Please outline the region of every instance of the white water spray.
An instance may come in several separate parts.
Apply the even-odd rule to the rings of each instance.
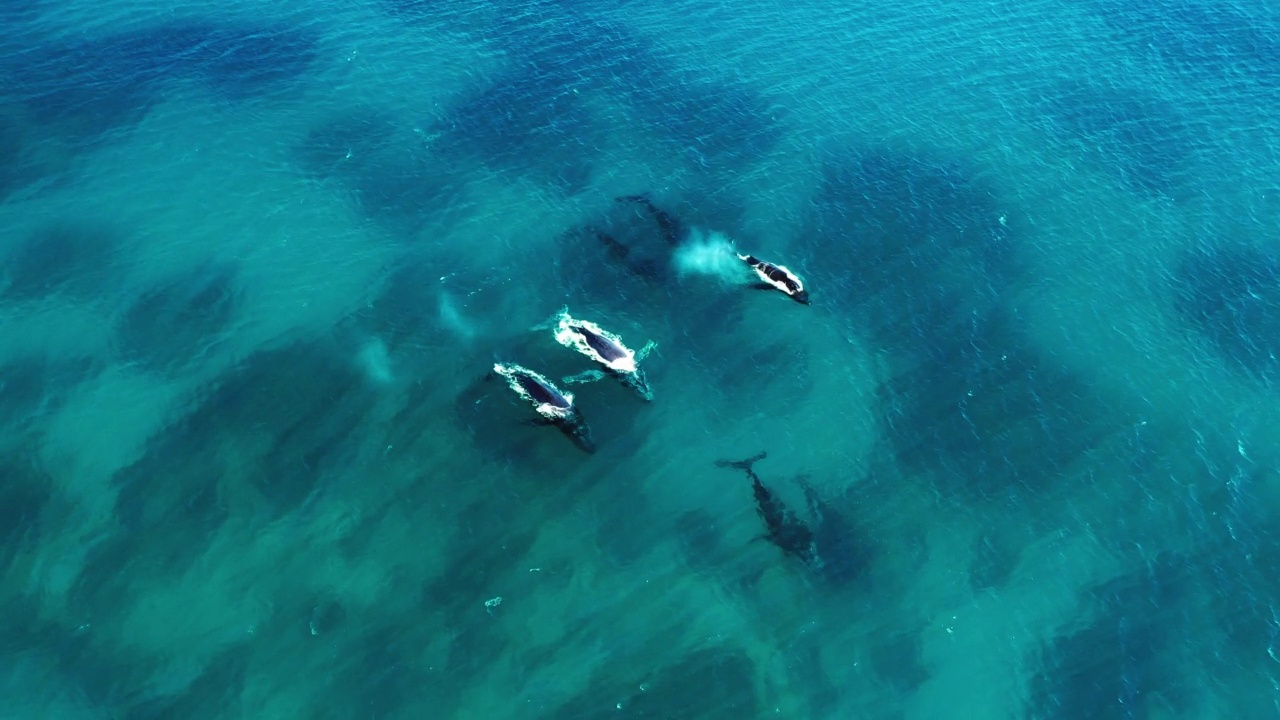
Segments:
[[[373,338],[363,344],[358,354],[357,360],[360,366],[371,380],[380,384],[386,384],[391,382],[393,378],[391,370],[391,359],[385,342],[378,338]]]
[[[442,290],[439,296],[439,318],[441,325],[466,343],[470,343],[475,337],[478,331],[475,324],[463,316],[460,310],[450,294]]]
[[[697,228],[690,228],[686,239],[674,252],[674,261],[677,272],[681,277],[693,274],[704,275],[716,278],[727,284],[745,284],[749,279],[743,264],[738,258],[731,240],[725,235],[717,231],[708,231]]]

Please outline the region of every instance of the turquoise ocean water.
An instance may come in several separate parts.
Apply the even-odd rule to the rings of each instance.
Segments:
[[[1247,719],[1280,717],[1280,84],[1280,8],[1268,0],[1136,0],[844,3],[368,0],[143,4],[126,0],[6,0],[0,18],[0,718],[356,718]],[[599,447],[585,454],[485,374],[498,356],[561,379],[590,367],[538,327],[563,307],[654,351],[642,362],[656,396],[647,404],[612,379],[570,387]],[[821,568],[767,543],[746,473],[715,464],[765,452],[753,472],[814,530]],[[746,288],[726,244],[793,268],[813,292],[810,307]],[[615,198],[643,194],[674,219],[677,248],[641,204]]]

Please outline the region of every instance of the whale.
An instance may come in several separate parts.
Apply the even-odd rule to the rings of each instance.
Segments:
[[[870,566],[870,547],[864,535],[846,511],[821,499],[803,474],[794,480],[803,492],[810,522],[805,522],[783,502],[757,475],[754,466],[768,456],[765,451],[744,460],[718,460],[715,464],[719,467],[743,471],[751,481],[753,494],[758,513],[765,525],[767,531],[756,539],[766,540],[781,550],[785,557],[796,559],[812,571],[815,577],[831,589],[841,588],[864,577]]]
[[[617,239],[612,233],[599,228],[587,226],[587,230],[606,250],[610,259],[621,264],[633,274],[650,282],[661,283],[670,280],[670,271],[664,258],[651,247],[642,248],[640,252],[634,252],[632,247]],[[618,203],[636,203],[642,205],[655,221],[666,244],[673,248],[679,246],[683,230],[680,224],[675,218],[652,203],[647,194],[618,196],[613,199]]]
[[[621,263],[629,269],[633,274],[651,281],[662,281],[666,273],[661,263],[652,258],[632,258],[631,253],[631,248],[619,241],[611,235],[598,229],[593,229],[592,232],[596,238],[607,250],[611,259]]]
[[[589,428],[576,405],[572,394],[561,390],[546,377],[535,371],[514,363],[495,361],[490,377],[497,376],[504,378],[510,389],[533,406],[539,417],[532,422],[541,425],[554,425],[573,441],[579,448],[588,453],[595,452],[595,445]]]
[[[778,290],[801,304],[809,304],[810,300],[808,291],[804,289],[803,283],[797,275],[785,267],[761,260],[750,254],[737,254],[738,258],[751,268],[760,280],[751,286],[757,289]]]
[[[630,388],[646,401],[652,401],[653,393],[646,376],[638,364],[656,345],[650,342],[639,351],[635,351],[625,345],[619,336],[604,329],[593,322],[572,317],[565,306],[551,321],[553,335],[557,342],[586,356],[603,367],[605,371]],[[568,383],[590,382],[604,376],[600,371],[588,371],[563,379]]]
[[[767,528],[764,538],[783,551],[785,555],[793,557],[819,570],[823,564],[818,555],[814,531],[780,500],[761,480],[754,470],[754,465],[767,457],[767,452],[761,452],[741,461],[719,460],[714,464],[719,467],[744,471],[751,482],[758,513]],[[817,511],[815,496],[806,491],[806,497],[812,505],[811,509]]]
[[[682,232],[680,223],[671,215],[654,204],[647,193],[643,194],[618,196],[614,201],[621,202],[632,202],[642,205],[655,220],[664,239],[669,245],[674,246],[679,244]]]

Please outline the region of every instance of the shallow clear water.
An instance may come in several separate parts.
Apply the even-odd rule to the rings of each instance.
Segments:
[[[172,6],[19,0],[0,13],[0,603],[0,716],[18,718],[1260,718],[1280,715],[1278,516],[1280,288],[1280,11],[1267,2],[901,3],[440,3],[382,0]],[[497,357],[560,379],[591,369],[589,360],[557,344],[546,324],[562,307],[654,352],[643,360],[654,402],[611,378],[569,386],[598,448],[587,455],[486,374]],[[751,470],[811,533],[820,565],[771,545],[747,472],[717,465],[768,452]],[[726,244],[797,272],[814,298],[807,307],[734,278]]]

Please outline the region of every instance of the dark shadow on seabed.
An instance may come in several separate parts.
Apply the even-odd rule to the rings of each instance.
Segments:
[[[8,578],[10,571],[21,555],[38,545],[46,522],[50,520],[48,511],[58,498],[49,476],[39,468],[28,454],[16,449],[10,449],[5,452],[6,459],[0,467],[0,521],[0,578]],[[0,643],[0,647],[9,647],[9,643]]]
[[[1131,0],[1103,0],[1088,4],[1138,56],[1171,66],[1188,78],[1206,80],[1216,85],[1272,94],[1280,87],[1280,39],[1274,14],[1261,13],[1253,15],[1236,5],[1201,2],[1197,0],[1155,0],[1151,2],[1135,2]]]
[[[531,68],[556,68],[591,89],[604,89],[614,96],[626,100],[641,121],[662,136],[666,149],[712,172],[739,170],[769,150],[781,135],[785,110],[766,101],[750,84],[687,69],[655,49],[652,42],[627,28],[619,19],[596,8],[557,2],[527,2],[528,12],[503,12],[485,34],[488,39]]]
[[[520,176],[530,176],[567,194],[577,194],[587,186],[607,131],[605,124],[597,117],[604,109],[591,100],[591,94],[578,92],[576,76],[559,75],[545,68],[530,66],[507,71],[466,95],[453,104],[439,122],[427,128],[433,153],[451,163],[477,161],[492,169]]]
[[[1129,718],[1150,713],[1171,713],[1194,716],[1223,701],[1247,716],[1264,716],[1274,710],[1268,650],[1277,639],[1272,616],[1257,589],[1271,585],[1266,568],[1280,556],[1277,544],[1268,540],[1251,551],[1238,545],[1224,525],[1214,524],[1200,547],[1190,551],[1159,551],[1151,558],[1128,552],[1133,570],[1088,590],[1080,600],[1080,616],[1089,620],[1081,627],[1053,638],[1041,651],[1026,714],[1030,720],[1064,720],[1068,718]],[[1199,674],[1222,679],[1222,683],[1209,687],[1187,680]],[[1242,663],[1240,657],[1257,659]]]
[[[1174,309],[1185,324],[1211,343],[1231,367],[1271,386],[1277,379],[1280,368],[1280,273],[1280,255],[1262,239],[1205,238],[1184,251],[1174,270],[1172,278]]]
[[[188,682],[163,690],[153,687],[154,679],[173,672],[172,660],[113,640],[109,629],[134,614],[138,600],[188,576],[202,559],[215,568],[234,559],[209,557],[215,538],[235,542],[241,532],[268,529],[273,523],[297,521],[319,499],[336,493],[352,493],[349,476],[372,443],[368,418],[379,397],[367,377],[333,341],[323,338],[258,353],[205,388],[192,414],[155,437],[140,460],[112,478],[118,493],[115,516],[120,527],[95,547],[67,597],[71,616],[95,618],[96,631],[77,643],[64,643],[55,660],[66,679],[97,706],[140,717],[189,717],[218,715],[239,701],[256,663],[290,640],[269,633],[223,644],[212,656],[191,659],[198,672]],[[336,633],[346,611],[325,596],[301,590],[270,594],[276,617],[263,625],[277,633],[292,628],[303,638],[309,617],[314,632]],[[349,714],[365,712],[370,702],[388,712],[395,702],[373,668],[338,662],[326,665],[339,683],[351,688]],[[391,645],[375,649],[384,658]],[[237,530],[226,530],[233,519]]]
[[[591,179],[602,143],[607,139],[612,123],[606,119],[612,94],[648,62],[636,40],[621,28],[576,11],[553,5],[537,8],[505,5],[499,12],[480,5],[463,14],[458,7],[427,7],[388,2],[388,9],[403,19],[414,21],[434,20],[464,32],[503,53],[502,68],[494,75],[482,78],[450,101],[423,127],[434,157],[444,164],[472,164],[516,178],[525,176],[570,195],[581,192]]]
[[[164,96],[164,89],[175,82],[193,79],[218,98],[239,103],[298,86],[319,56],[319,38],[309,30],[282,24],[247,24],[209,20],[162,21],[150,25],[83,39],[70,39],[71,35],[49,37],[37,25],[5,39],[0,65],[0,158],[6,159],[0,172],[0,198],[70,169],[74,158],[135,127]]]
[[[533,177],[572,195],[582,190],[591,178],[599,144],[619,119],[647,127],[660,137],[665,150],[713,173],[741,170],[770,149],[782,135],[784,109],[768,101],[746,83],[690,70],[655,50],[652,43],[626,27],[614,13],[583,4],[528,2],[505,6],[498,12],[480,5],[464,13],[457,9],[393,0],[386,3],[389,12],[411,22],[434,22],[461,29],[505,54],[506,68],[498,75],[463,96],[430,130],[443,157],[471,157],[495,169]]]
[[[236,274],[238,268],[232,263],[209,262],[201,264],[140,293],[128,304],[119,317],[115,343],[124,362],[138,365],[150,371],[173,374],[206,357],[229,338],[229,334],[239,309],[240,291]]]
[[[125,233],[109,222],[79,218],[65,218],[36,228],[8,247],[0,275],[0,299],[11,302],[31,301],[62,293],[81,301],[99,298],[116,282],[128,253]]]
[[[139,462],[120,471],[112,480],[119,493],[115,511],[122,531],[99,546],[70,596],[71,604],[99,614],[127,602],[146,576],[184,573],[229,516],[229,502],[263,522],[292,513],[336,475],[362,439],[356,430],[375,399],[357,370],[323,342],[304,342],[278,350],[260,351],[202,391],[203,398],[189,416],[157,435]],[[252,463],[239,463],[235,458],[258,458]]]
[[[806,237],[812,252],[823,257],[825,270],[814,282],[828,287],[855,330],[892,354],[892,374],[879,390],[879,416],[894,457],[907,471],[928,473],[942,493],[975,500],[1041,492],[1083,453],[1123,426],[1091,383],[1041,353],[1022,330],[1011,304],[1023,278],[1017,249],[1017,217],[1008,217],[996,189],[974,179],[976,173],[959,163],[877,149],[850,148],[830,158]]]
[[[1226,706],[1239,717],[1274,715],[1275,616],[1270,599],[1280,590],[1275,581],[1280,564],[1280,544],[1269,529],[1275,522],[1276,469],[1249,459],[1246,431],[1233,424],[1250,413],[1208,405],[1198,387],[1179,414],[1163,423],[1136,423],[1112,444],[1114,460],[1101,464],[1085,491],[1101,493],[1087,520],[1098,543],[1121,562],[1121,573],[1083,589],[1075,619],[1048,637],[1039,651],[1025,718],[1051,720],[1070,717],[1207,716]],[[1244,377],[1263,380],[1269,393],[1275,365],[1265,352],[1273,300],[1265,290],[1276,263],[1251,244],[1210,240],[1182,251],[1172,278],[1175,317],[1208,339]]]
[[[112,126],[110,119],[131,116],[157,100],[157,85],[175,78],[195,77],[212,91],[236,101],[296,83],[310,68],[317,55],[317,38],[309,31],[285,25],[248,25],[215,21],[172,21],[71,43],[46,43],[11,54],[6,72],[10,81],[6,99],[26,104],[43,120],[55,123],[72,115],[91,114],[99,125]]]
[[[312,128],[295,152],[300,167],[317,180],[332,183],[359,211],[399,237],[414,240],[422,229],[436,223],[445,223],[463,208],[465,176],[448,163],[435,157],[429,145],[429,136],[374,108],[357,108],[340,115],[324,119]]]
[[[1185,578],[1175,557],[1158,557],[1150,570],[1111,581],[1091,590],[1083,600],[1080,615],[1093,618],[1091,624],[1071,634],[1054,639],[1045,650],[1039,663],[1046,669],[1033,680],[1027,718],[1037,720],[1054,720],[1087,717],[1102,720],[1129,718],[1151,712],[1187,712],[1194,689],[1183,684],[1175,663],[1165,662],[1178,655],[1182,638],[1176,612],[1167,617],[1168,610],[1185,604]]]
[[[0,365],[0,430],[12,440],[15,447],[27,446],[25,452],[30,450],[31,439],[24,434],[26,428],[36,426],[38,419],[49,416],[60,407],[75,386],[103,368],[99,359],[88,357],[51,359],[39,354],[13,356]],[[0,441],[0,448],[10,448],[10,442]]]
[[[1112,85],[1090,76],[1055,82],[1046,88],[1034,105],[1039,121],[1035,123],[1051,134],[1067,141],[1096,167],[1115,176],[1130,189],[1149,195],[1185,199],[1193,196],[1193,170],[1206,140],[1190,121],[1187,110],[1155,96],[1151,91]]]

